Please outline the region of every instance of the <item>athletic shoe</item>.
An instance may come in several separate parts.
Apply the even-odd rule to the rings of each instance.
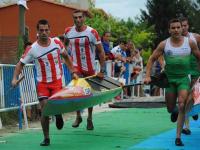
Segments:
[[[63,115],[55,115],[56,119],[56,126],[58,130],[61,130],[63,128],[64,122],[62,116]]]
[[[193,120],[196,120],[194,121],[198,120],[198,114],[193,116],[192,115]]]
[[[49,146],[50,144],[50,139],[48,138],[44,139],[40,144],[40,146]]]
[[[93,130],[94,128],[93,123],[91,119],[87,119],[87,130]]]
[[[178,113],[179,112],[175,111],[171,113],[171,120],[172,122],[176,122],[178,117]]]
[[[184,146],[184,145],[180,138],[176,138],[175,143],[176,146]]]
[[[190,135],[191,133],[190,129],[186,128],[184,129],[182,129],[182,133],[186,135]]]
[[[77,117],[75,121],[72,125],[72,127],[76,128],[79,127],[80,123],[82,122],[82,118],[80,117],[78,117],[78,119]]]

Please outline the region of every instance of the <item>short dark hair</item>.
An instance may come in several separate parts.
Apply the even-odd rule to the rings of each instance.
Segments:
[[[77,9],[73,11],[73,15],[75,13],[82,13],[83,15],[84,16],[85,16],[85,12],[83,10]]]
[[[39,29],[39,25],[48,25],[49,29],[50,27],[49,23],[46,19],[42,19],[38,21],[37,26],[37,31]]]
[[[121,38],[117,41],[119,41],[119,44],[127,44],[127,40],[125,38]]]
[[[170,25],[173,23],[179,22],[181,25],[181,23],[180,19],[176,18],[172,18],[174,19],[169,20],[168,24],[168,28],[170,28]]]
[[[188,18],[186,17],[181,17],[180,20],[181,22],[186,21],[188,22]]]
[[[103,36],[104,36],[108,33],[112,34],[110,33],[112,32],[106,31],[104,31],[102,35]]]

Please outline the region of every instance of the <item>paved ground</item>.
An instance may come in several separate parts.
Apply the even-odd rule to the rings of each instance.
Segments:
[[[200,128],[199,129],[200,122],[192,122],[192,135],[188,136],[183,136],[183,142],[185,142],[185,146],[181,148],[174,147],[175,128],[176,124],[169,122],[169,115],[166,111],[166,108],[132,108],[120,109],[108,108],[106,103],[100,107],[96,107],[94,117],[94,121],[95,129],[92,131],[86,131],[86,121],[85,117],[84,120],[80,127],[75,129],[71,127],[74,118],[73,115],[65,122],[65,126],[61,131],[57,130],[54,123],[52,123],[50,128],[51,138],[51,145],[45,149],[54,150],[113,150],[180,150],[199,150]],[[44,147],[40,147],[39,144],[42,139],[42,132],[40,128],[35,128],[33,129],[25,130],[14,133],[7,135],[0,136],[0,150],[13,150],[14,147],[17,150],[36,150],[44,149]]]

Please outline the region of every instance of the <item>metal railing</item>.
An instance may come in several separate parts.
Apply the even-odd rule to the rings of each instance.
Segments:
[[[34,65],[32,64],[25,65],[22,74],[26,77],[20,83],[18,87],[14,88],[11,87],[11,82],[15,66],[16,65],[0,64],[0,112],[8,111],[12,110],[17,109],[24,114],[24,119],[26,128],[28,127],[28,123],[26,113],[26,106],[30,106],[33,105],[38,104],[38,101],[36,89],[36,73]],[[123,65],[127,68],[126,69],[122,77],[123,78],[124,78],[126,82],[124,83],[127,85],[131,85],[132,83],[132,93],[131,97],[134,97],[134,84],[138,84],[142,82],[139,80],[131,80],[130,76],[132,72],[134,65],[135,64],[131,64],[127,63]],[[115,63],[119,63],[121,62],[111,61],[106,61],[106,75],[110,77],[114,77],[115,73],[114,69]],[[67,85],[71,80],[71,75],[68,69],[64,63],[63,66],[63,86]],[[100,71],[100,66],[98,61],[95,62],[96,72]],[[140,89],[138,89],[137,96],[139,96]],[[141,72],[141,76],[143,76],[143,72]],[[123,92],[122,94],[122,100],[123,98]]]

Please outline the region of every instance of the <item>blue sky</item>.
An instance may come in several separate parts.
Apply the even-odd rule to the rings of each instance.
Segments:
[[[140,15],[140,9],[146,10],[146,5],[145,7],[146,1],[147,0],[96,0],[96,8],[101,8],[105,10],[105,11],[113,16],[121,19],[125,19],[125,20],[129,17],[133,19],[138,15]]]

